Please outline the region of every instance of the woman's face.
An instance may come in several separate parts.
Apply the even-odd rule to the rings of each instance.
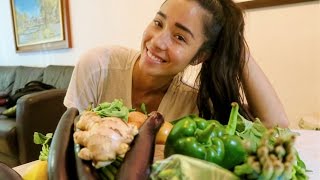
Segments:
[[[147,27],[144,33],[141,46],[141,57],[139,63],[140,68],[144,70],[148,74],[154,76],[167,76],[171,77],[184,70],[187,65],[192,61],[205,39],[203,31],[203,18],[206,17],[206,11],[199,6],[195,1],[185,0],[167,0],[162,6],[151,23]]]

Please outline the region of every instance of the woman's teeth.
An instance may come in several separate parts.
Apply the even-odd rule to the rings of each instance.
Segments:
[[[149,51],[147,51],[147,53],[148,57],[149,57],[153,60],[160,63],[164,62],[164,61],[160,59],[155,56]]]

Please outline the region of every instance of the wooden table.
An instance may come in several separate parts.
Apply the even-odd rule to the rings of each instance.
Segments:
[[[301,135],[297,137],[296,145],[295,143],[296,148],[298,151],[302,160],[304,161],[306,165],[308,170],[312,171],[307,173],[309,174],[310,180],[319,180],[320,178],[320,145],[319,141],[320,137],[320,131],[308,130],[293,130],[291,131],[297,132]],[[37,161],[34,161],[29,163],[12,168],[16,171],[21,175],[25,174],[26,169],[30,167],[32,164],[36,162]],[[163,158],[163,150],[164,146],[157,146],[156,149],[155,153],[154,160],[159,160]]]

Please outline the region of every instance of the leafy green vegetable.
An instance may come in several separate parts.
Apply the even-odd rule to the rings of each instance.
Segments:
[[[42,149],[39,156],[39,160],[40,160],[44,161],[48,159],[48,157],[50,149],[50,145],[53,135],[53,133],[48,133],[45,135],[42,134],[37,132],[34,132],[34,136],[33,140],[35,144],[39,144],[42,145]]]
[[[116,99],[112,102],[105,102],[100,104],[95,108],[92,109],[92,111],[97,113],[100,117],[116,117],[120,118],[126,122],[128,122],[128,116],[129,112],[133,109],[130,109],[123,105],[123,104],[122,100]]]
[[[296,152],[294,148],[294,143],[296,138],[294,134],[284,135],[278,136],[274,139],[276,132],[276,128],[268,130],[261,140],[256,152],[249,153],[249,154],[244,164],[234,167],[234,173],[243,179],[257,179],[261,180],[278,179],[291,179],[297,171],[294,171],[294,167],[296,162]],[[302,170],[298,177],[301,177],[306,174]]]
[[[253,153],[257,152],[257,149],[260,144],[263,137],[268,130],[262,123],[259,119],[257,119],[253,122],[249,121],[239,114],[238,115],[237,130],[236,134],[240,137],[245,141],[246,149],[248,153]],[[292,170],[289,174],[293,176],[293,180],[296,177],[301,179],[305,179],[306,177],[306,167],[304,163],[300,158],[298,152],[293,148],[295,152],[292,156],[296,159]],[[267,140],[270,142],[268,142],[270,146],[274,146],[278,137],[288,137],[294,135],[296,136],[300,134],[293,132],[288,128],[273,127],[274,132],[274,136],[271,137]],[[253,169],[246,169],[247,165],[244,165],[242,169],[238,166],[238,171],[245,172],[243,168],[247,170],[247,171],[251,171]],[[253,174],[250,175],[254,176]]]
[[[242,116],[239,113],[238,116],[238,121],[236,135],[247,141],[247,150],[251,152],[255,152],[260,141],[264,134],[267,130],[267,128],[263,125],[259,119],[255,119],[257,120],[253,122],[246,119]]]

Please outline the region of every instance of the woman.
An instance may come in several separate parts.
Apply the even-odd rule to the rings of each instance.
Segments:
[[[240,113],[247,118],[258,117],[268,128],[277,125],[284,127],[288,127],[288,121],[284,109],[275,92],[265,76],[253,59],[247,55],[249,54],[243,34],[244,28],[244,21],[242,12],[232,0],[166,0],[162,5],[153,20],[147,27],[143,36],[140,52],[122,47],[102,47],[94,49],[85,54],[76,65],[64,102],[67,107],[75,107],[82,111],[92,102],[95,106],[100,103],[107,101],[111,102],[115,99],[122,99],[126,106],[139,109],[142,103],[146,104],[148,111],[156,110],[163,114],[168,122],[192,113],[197,113],[207,119],[218,119],[223,125],[227,123],[231,107],[231,102],[238,102],[240,106]],[[202,65],[196,87],[191,87],[182,81],[183,71],[190,65],[200,64]]]

